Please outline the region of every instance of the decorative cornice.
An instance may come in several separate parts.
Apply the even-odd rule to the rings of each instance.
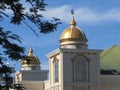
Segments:
[[[62,49],[61,47],[60,51],[66,53],[72,53],[85,54],[98,54],[102,52],[104,50],[94,50],[86,49],[88,50],[75,49],[64,49],[66,48]]]
[[[50,58],[51,58],[56,55],[60,54],[60,49],[59,48],[47,54],[47,57]]]

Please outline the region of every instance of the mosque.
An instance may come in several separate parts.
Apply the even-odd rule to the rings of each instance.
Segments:
[[[114,46],[106,50],[90,49],[88,49],[88,45],[87,42],[88,40],[85,34],[81,29],[76,26],[76,22],[73,16],[69,27],[62,32],[60,39],[60,47],[57,49],[47,54],[47,56],[49,60],[49,70],[41,70],[40,67],[40,60],[34,55],[33,50],[31,47],[26,58],[30,60],[29,64],[28,64],[26,59],[22,59],[22,63],[21,61],[22,66],[21,70],[15,73],[15,82],[18,83],[23,84],[23,85],[26,89],[27,90],[120,90],[120,60],[119,62],[120,57],[119,53],[120,51],[120,47],[118,46]]]

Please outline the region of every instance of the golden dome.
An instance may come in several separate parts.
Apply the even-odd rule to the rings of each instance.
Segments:
[[[60,38],[60,42],[69,41],[76,41],[87,42],[87,39],[83,31],[80,29],[76,27],[76,23],[74,19],[74,17],[73,17],[71,22],[70,23],[70,27],[65,30],[64,31],[61,36]]]
[[[33,51],[31,47],[29,50],[29,51],[28,55],[23,58],[21,63],[23,64],[21,65],[40,65],[40,62],[38,58],[34,55],[33,56]]]

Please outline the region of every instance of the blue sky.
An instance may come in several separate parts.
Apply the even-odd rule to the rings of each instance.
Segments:
[[[60,44],[59,43],[59,39],[61,35],[61,34],[64,30],[65,29],[69,27],[69,23],[71,20],[72,16],[70,12],[73,8],[75,12],[74,16],[77,23],[77,27],[81,28],[85,33],[87,37],[88,41],[88,45],[89,49],[106,49],[114,45],[120,45],[120,0],[45,0],[46,3],[48,3],[48,5],[46,8],[46,10],[48,11],[44,12],[45,17],[49,20],[53,17],[57,17],[61,19],[62,24],[58,26],[57,31],[49,34],[39,34],[39,37],[36,37],[32,31],[27,27],[24,25],[17,26],[9,25],[8,20],[3,21],[3,27],[4,25],[6,30],[12,29],[14,33],[18,34],[22,39],[23,43],[22,42],[22,46],[26,47],[26,55],[31,45],[32,47],[35,55],[38,56],[42,64],[42,69],[44,69],[48,68],[48,60],[46,56],[47,53],[58,48]]]

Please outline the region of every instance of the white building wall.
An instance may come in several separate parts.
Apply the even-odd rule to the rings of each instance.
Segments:
[[[36,71],[26,70],[22,70],[20,71],[15,73],[16,78],[15,76],[16,80],[17,81],[43,81],[48,79],[48,70],[42,70]],[[19,78],[19,79],[18,80],[18,78]]]
[[[62,73],[61,68],[62,66],[61,66],[61,56],[59,50],[56,50],[55,52],[52,53],[48,56],[49,57],[49,71],[50,73],[49,73],[50,74],[50,81],[49,81],[49,84],[50,86],[49,87],[50,90],[55,90],[56,89],[58,90],[58,89],[61,90],[61,82],[62,80],[61,80],[61,73]],[[58,82],[55,82],[54,78],[56,77],[54,76],[54,60],[58,60],[58,68],[59,70],[58,70],[59,72],[58,72]],[[47,89],[47,87],[44,88]],[[45,83],[45,84],[47,84]],[[45,85],[46,86],[46,85]]]
[[[63,52],[63,84],[64,90],[75,90],[76,87],[80,87],[82,86],[84,87],[89,86],[87,87],[91,89],[89,90],[100,90],[100,78],[99,80],[100,76],[100,60],[99,62],[100,58],[99,57],[100,51],[94,50],[84,50],[86,51],[82,50],[71,50],[73,49],[69,50],[70,49],[66,50],[68,49],[64,50],[63,50],[62,54]],[[78,57],[79,55],[83,55],[84,56],[88,59],[89,63],[89,70],[88,75],[89,79],[88,83],[77,83],[73,81],[74,76],[73,73],[74,75],[73,69],[73,64],[72,66],[73,62],[73,61],[77,55]]]
[[[101,90],[120,90],[120,75],[101,75]]]
[[[48,80],[46,81],[44,81],[44,86],[45,84],[44,88],[45,86],[44,90],[50,90],[50,81]]]
[[[44,90],[44,81],[22,81],[18,83],[21,84],[27,89],[24,90]]]
[[[93,54],[88,55],[89,60],[90,60],[89,64],[90,68],[89,66],[90,78],[90,90],[101,90],[100,87],[100,60],[99,53],[97,52],[95,53],[91,53]]]

